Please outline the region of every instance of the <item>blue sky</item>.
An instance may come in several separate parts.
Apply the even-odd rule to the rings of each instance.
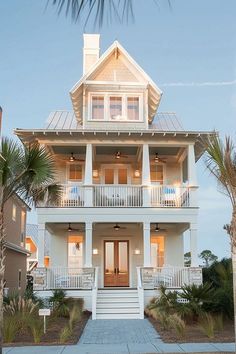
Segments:
[[[164,92],[159,111],[175,111],[183,122],[185,129],[198,130],[218,129],[222,135],[230,133],[235,139],[236,113],[236,23],[235,19],[236,2],[232,0],[225,2],[218,0],[192,0],[172,1],[172,10],[168,7],[167,0],[153,1],[149,1],[134,0],[135,22],[124,25],[115,23],[98,30],[90,23],[84,29],[81,23],[73,24],[70,19],[62,15],[58,17],[54,8],[49,6],[45,12],[46,0],[13,0],[0,2],[0,104],[4,110],[4,135],[11,135],[13,128],[20,127],[30,128],[42,127],[50,111],[57,109],[72,109],[68,91],[82,74],[82,35],[84,31],[88,33],[101,32],[101,49],[102,53],[117,38],[121,43]],[[208,248],[221,257],[229,255],[229,241],[222,228],[224,223],[229,222],[231,215],[230,205],[226,198],[218,192],[214,180],[205,169],[204,164],[200,161],[198,165],[200,211],[199,220],[199,251]],[[35,215],[31,215],[29,221],[36,221]]]

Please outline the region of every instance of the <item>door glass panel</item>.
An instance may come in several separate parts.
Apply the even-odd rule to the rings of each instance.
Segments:
[[[126,273],[128,272],[128,246],[127,242],[123,242],[121,241],[119,242],[118,255],[118,262],[119,274]]]
[[[113,274],[114,272],[115,253],[114,250],[114,242],[105,242],[105,274]]]
[[[118,184],[127,184],[127,169],[119,169],[118,172]]]
[[[164,263],[164,236],[152,236],[151,239],[151,263],[152,267],[162,267]]]
[[[105,184],[114,184],[114,170],[112,169],[105,169]]]
[[[82,236],[74,236],[72,235],[68,237],[68,267],[71,268],[82,268],[83,266],[83,240]]]
[[[156,165],[151,165],[150,170],[150,175],[151,181],[152,183],[163,184],[163,167],[164,166],[160,165],[154,164]]]

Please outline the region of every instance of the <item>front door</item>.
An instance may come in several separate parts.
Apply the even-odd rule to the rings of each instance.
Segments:
[[[105,255],[104,264],[104,287],[125,287],[129,286],[129,241],[114,240],[112,241],[104,241],[104,257]]]

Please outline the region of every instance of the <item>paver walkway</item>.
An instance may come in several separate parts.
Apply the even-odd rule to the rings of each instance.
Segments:
[[[235,353],[235,343],[186,343],[180,344],[170,343],[164,343],[149,321],[145,320],[97,320],[95,321],[89,320],[82,335],[78,344],[69,346],[37,346],[8,348],[4,348],[3,353],[8,354],[135,354],[168,353]]]

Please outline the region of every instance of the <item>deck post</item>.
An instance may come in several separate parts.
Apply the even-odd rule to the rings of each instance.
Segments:
[[[192,224],[191,222],[190,227],[190,243],[191,261],[191,267],[198,267],[198,258],[197,241],[197,224]]]
[[[188,166],[188,180],[189,186],[194,187],[198,186],[197,185],[196,165],[195,159],[194,144],[190,144],[189,146],[188,144],[188,152],[187,156]]]
[[[86,222],[85,227],[85,267],[92,267],[92,223],[90,222]]]
[[[44,267],[44,263],[45,249],[45,223],[43,223],[38,225],[38,267]]]
[[[143,255],[144,255],[143,259],[144,267],[150,267],[151,265],[151,246],[150,229],[150,223],[144,222],[143,225]]]
[[[149,149],[149,145],[147,144],[143,144],[142,164],[142,175],[143,195],[143,206],[145,207],[149,207],[151,203],[150,196],[150,164]]]

